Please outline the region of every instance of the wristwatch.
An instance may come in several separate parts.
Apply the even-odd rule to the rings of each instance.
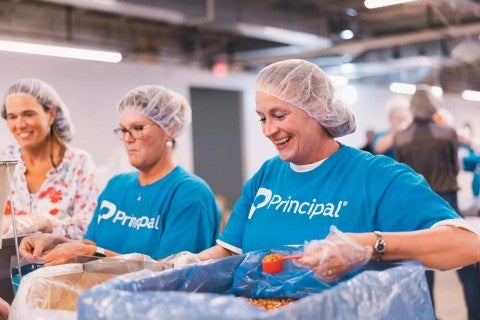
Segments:
[[[105,251],[106,250],[102,248],[97,246],[96,249],[96,250],[93,255],[93,256],[100,257],[106,257]]]
[[[387,250],[387,245],[382,236],[381,232],[379,231],[374,231],[374,233],[377,239],[374,245],[374,249],[376,253],[376,261],[382,261],[383,255]]]

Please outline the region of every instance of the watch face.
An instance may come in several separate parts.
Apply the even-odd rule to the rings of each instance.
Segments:
[[[380,253],[384,253],[386,250],[386,246],[384,242],[385,241],[378,240],[375,246],[375,248],[376,252]]]

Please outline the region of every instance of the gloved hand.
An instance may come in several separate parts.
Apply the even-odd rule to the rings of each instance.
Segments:
[[[337,229],[335,226],[331,226],[329,235],[323,240],[314,240],[306,243],[304,247],[304,256],[296,261],[299,263],[311,267],[315,274],[319,277],[328,282],[337,280],[346,274],[358,269],[370,261],[373,249],[368,246],[362,246]]]
[[[192,264],[197,263],[201,261],[198,257],[198,255],[187,251],[181,251],[181,252],[169,256],[163,259],[158,260],[166,264],[169,267],[174,268]]]
[[[39,231],[47,233],[52,233],[52,226],[51,222],[48,218],[37,215],[30,214],[28,215],[17,215],[15,218],[15,223],[17,234],[21,235],[33,233]],[[12,237],[14,234],[13,230],[12,217],[9,215],[5,215],[3,219],[2,226],[2,233],[4,237]]]
[[[59,244],[64,243],[70,241],[65,238],[46,233],[36,234],[28,236],[23,238],[19,245],[19,251],[20,255],[27,258],[31,258],[35,259],[40,258]]]

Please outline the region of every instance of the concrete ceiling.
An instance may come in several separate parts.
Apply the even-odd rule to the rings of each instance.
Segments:
[[[383,83],[388,81],[425,82],[442,85],[446,91],[457,92],[465,88],[480,90],[480,0],[419,0],[405,4],[371,10],[366,8],[362,0],[127,0],[2,0],[0,4],[0,38],[66,43],[84,46],[118,50],[128,59],[155,62],[159,61],[194,65],[209,68],[219,59],[229,64],[231,70],[257,70],[270,62],[293,57],[309,59],[331,73],[346,75],[354,81]],[[349,28],[355,36],[346,41],[340,37],[340,32]]]

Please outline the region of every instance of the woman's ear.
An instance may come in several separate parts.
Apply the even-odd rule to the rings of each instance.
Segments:
[[[167,134],[171,136],[175,136],[175,135],[178,131],[178,124],[176,123],[171,124],[168,128],[168,132]]]
[[[50,126],[53,125],[54,122],[56,118],[57,110],[58,112],[57,108],[53,107],[49,107],[47,111],[47,112],[50,116],[49,123]]]

